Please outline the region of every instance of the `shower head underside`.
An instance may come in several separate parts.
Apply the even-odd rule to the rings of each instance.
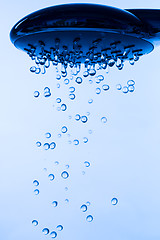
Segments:
[[[119,70],[122,70],[124,61],[128,60],[132,64],[139,59],[140,56],[150,53],[155,48],[153,47],[160,44],[160,10],[140,9],[121,10],[117,8],[95,4],[66,4],[64,5],[59,5],[43,9],[35,12],[21,19],[12,29],[10,35],[11,40],[15,47],[24,51],[38,64],[47,66],[46,62],[52,62],[54,66],[61,62],[65,69],[69,65],[71,68],[79,64],[83,63],[87,66],[88,64],[93,66],[98,63],[104,70],[108,64],[111,68],[115,63]]]

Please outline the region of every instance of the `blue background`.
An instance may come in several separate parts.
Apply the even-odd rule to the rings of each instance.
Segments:
[[[35,76],[28,71],[33,62],[22,52],[17,50],[10,42],[9,33],[12,27],[19,19],[32,12],[39,9],[62,3],[70,3],[66,1],[29,1],[10,0],[1,2],[1,36],[0,40],[1,52],[1,80],[0,107],[1,111],[0,124],[0,157],[1,161],[0,174],[0,188],[1,192],[0,201],[0,224],[1,240],[8,240],[48,239],[52,237],[43,235],[41,230],[45,227],[54,230],[58,224],[63,224],[64,230],[57,235],[59,240],[79,239],[142,240],[160,240],[159,220],[160,212],[159,202],[160,194],[159,186],[160,178],[159,174],[160,160],[159,148],[160,138],[160,99],[159,62],[160,56],[158,47],[152,53],[144,57],[132,67],[127,63],[123,71],[112,69],[105,78],[111,89],[108,93],[96,95],[95,88],[86,82],[76,90],[76,101],[70,102],[68,98],[67,88],[63,83],[60,89],[56,89],[56,76],[52,67],[45,75]],[[146,1],[139,0],[132,1],[120,0],[115,1],[99,1],[98,3],[121,8],[160,8],[160,0]],[[35,142],[38,140],[45,141],[44,133],[50,131],[58,146],[54,152],[36,148]],[[82,139],[85,135],[89,137],[89,143],[76,146],[68,144],[68,136],[57,137],[62,125],[66,125],[72,138]],[[135,80],[135,93],[125,94],[116,90],[116,83],[124,85],[130,79]],[[57,112],[55,99],[60,96],[69,105],[68,113]],[[90,113],[88,124],[80,125],[74,120],[75,113],[84,114],[89,111]],[[70,177],[64,182],[60,175],[66,164],[70,165],[69,171]],[[32,181],[37,178],[40,182],[40,193],[37,197],[33,193],[34,189]],[[43,98],[43,90],[46,86],[51,87],[52,97],[47,99]],[[91,201],[87,213],[81,213],[80,206],[87,201]],[[85,219],[88,214],[92,214],[95,219],[89,224]],[[54,173],[56,177],[54,181],[50,183],[47,176],[50,173]],[[32,96],[35,89],[40,91],[40,96],[37,100]],[[117,197],[119,201],[115,207],[111,203],[112,197]],[[57,200],[59,204],[57,209],[50,205],[53,200]],[[108,118],[107,124],[102,124],[100,120],[104,115]],[[36,228],[31,223],[34,218],[40,222]],[[92,164],[87,170],[84,165],[86,159]],[[91,96],[94,100],[91,106],[86,103]],[[69,204],[65,203],[65,198],[69,198]],[[90,128],[94,133],[87,135]],[[66,192],[63,190],[66,186],[70,189]],[[86,1],[91,4],[98,1]],[[59,165],[55,166],[55,161],[59,161]],[[47,173],[42,169],[47,167]],[[85,176],[81,172],[85,170]],[[71,115],[72,119],[67,118]]]

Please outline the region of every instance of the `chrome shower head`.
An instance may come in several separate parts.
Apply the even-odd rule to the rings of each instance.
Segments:
[[[95,4],[66,4],[64,5],[59,5],[43,9],[35,12],[25,17],[16,24],[12,29],[10,35],[11,41],[17,48],[26,52],[36,64],[47,67],[52,62],[54,66],[61,62],[65,70],[69,65],[71,68],[79,66],[84,63],[86,67],[93,67],[97,64],[104,69],[108,66],[111,67],[115,64],[120,71],[123,67],[126,60],[127,60],[132,64],[139,59],[140,56],[150,53],[154,49],[154,45],[160,44],[159,38],[160,26],[160,10],[135,10],[137,9],[123,10],[112,7]],[[36,68],[31,70],[34,72]]]

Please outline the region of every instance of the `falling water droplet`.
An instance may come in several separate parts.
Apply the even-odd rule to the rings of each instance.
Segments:
[[[88,119],[87,116],[82,116],[81,119],[82,122],[85,123],[86,123]]]
[[[51,143],[50,144],[50,149],[53,149],[51,150],[55,149],[56,145],[56,144],[57,143],[53,142]]]
[[[87,207],[84,203],[80,208],[82,212],[86,212],[87,211]]]
[[[96,94],[100,94],[101,93],[101,89],[100,88],[96,88]]]
[[[69,94],[69,98],[72,100],[76,99],[75,98],[75,94]]]
[[[65,85],[68,85],[69,83],[69,79],[65,79],[64,82]]]
[[[71,86],[73,87],[69,87],[69,92],[72,93],[75,91],[75,87]]]
[[[34,93],[34,97],[37,98],[38,98],[40,94],[39,91],[35,91]]]
[[[70,176],[69,175],[67,171],[64,171],[61,173],[61,177],[65,179],[66,179]]]
[[[34,186],[39,186],[39,182],[36,180],[34,180],[33,183]]]
[[[83,76],[86,77],[90,74],[89,73],[88,71],[84,71]]]
[[[53,207],[57,207],[58,203],[57,201],[53,201],[52,203]]]
[[[44,228],[42,231],[44,235],[48,235],[49,233],[49,229],[48,228]]]
[[[93,103],[93,99],[89,99],[88,102],[89,104]]]
[[[47,132],[46,134],[45,132],[45,136],[46,138],[50,138],[51,137],[51,133]]]
[[[105,91],[109,90],[110,87],[108,86],[110,85],[104,84],[102,87],[103,90]]]
[[[125,94],[128,93],[128,91],[129,91],[127,86],[124,86],[122,90],[124,94],[125,92]]]
[[[38,225],[38,221],[37,220],[33,220],[32,223],[35,227],[36,226]]]
[[[66,104],[62,104],[61,106],[61,110],[64,111],[66,111],[67,107]]]
[[[68,130],[66,126],[63,126],[61,129],[62,134],[63,133],[66,133]]]
[[[61,103],[61,98],[57,98],[56,101],[57,103]]]
[[[57,233],[54,231],[53,230],[50,234],[51,238],[56,238],[57,237]]]
[[[79,140],[75,139],[73,142],[74,145],[79,145]]]
[[[46,143],[43,145],[44,149],[44,150],[48,150],[50,147],[49,143]]]
[[[135,81],[134,80],[130,80],[126,83],[130,86],[135,85]]]
[[[82,82],[82,78],[81,77],[77,77],[75,81],[77,84],[81,84]]]
[[[86,203],[87,206],[90,206],[91,204],[88,200]]]
[[[107,123],[107,118],[106,117],[102,117],[101,120],[102,123]]]
[[[39,142],[36,142],[36,146],[39,147],[41,146],[41,142],[37,141]]]
[[[121,90],[122,88],[121,84],[117,84],[116,86],[117,90]]]
[[[101,81],[105,80],[104,79],[104,76],[102,75],[98,75],[97,78]]]
[[[135,89],[134,85],[130,85],[128,88],[129,92],[133,92]]]
[[[81,115],[77,114],[75,116],[75,120],[78,121],[79,121],[81,117],[79,116]]]
[[[92,215],[88,215],[86,218],[86,219],[88,222],[92,222],[93,220],[93,216]]]
[[[84,137],[83,140],[84,143],[87,143],[88,142],[88,138],[86,137]]]
[[[59,74],[57,74],[56,77],[57,80],[60,80],[61,79],[61,75]]]
[[[112,198],[111,203],[113,205],[117,205],[118,201],[118,199],[116,198]]]
[[[63,226],[61,225],[59,225],[56,227],[58,231],[62,231],[63,230]]]
[[[90,167],[90,163],[87,161],[84,162],[85,167]]]
[[[35,195],[39,195],[39,190],[37,189],[34,190]]]
[[[53,181],[55,177],[53,174],[49,174],[48,177],[50,180],[51,181]]]

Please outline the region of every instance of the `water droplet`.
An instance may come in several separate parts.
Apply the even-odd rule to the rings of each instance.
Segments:
[[[45,136],[46,138],[50,138],[51,137],[51,133],[47,132],[46,134],[45,132]]]
[[[90,206],[91,204],[88,200],[86,203],[87,206]]]
[[[42,231],[44,235],[48,235],[49,233],[49,229],[48,228],[44,228]]]
[[[61,75],[59,74],[57,74],[56,77],[57,80],[60,80],[61,79]]]
[[[35,195],[39,195],[39,190],[37,189],[34,190]]]
[[[84,162],[85,167],[90,167],[90,163],[87,161]]]
[[[33,183],[34,186],[39,186],[39,182],[36,180],[34,180]]]
[[[75,116],[75,120],[78,121],[79,121],[81,117],[79,116],[81,115],[77,114]]]
[[[61,134],[58,134],[58,138],[62,137],[61,136]]]
[[[32,223],[35,227],[36,226],[38,225],[38,221],[37,220],[33,220]]]
[[[100,94],[101,93],[101,89],[100,88],[96,88],[96,94]]]
[[[86,77],[90,74],[89,73],[88,71],[84,71],[83,76]]]
[[[59,165],[59,162],[57,161],[53,162],[56,164],[54,165]]]
[[[91,80],[90,78],[89,83],[92,84],[93,82],[92,78]]]
[[[64,111],[66,111],[67,107],[66,104],[62,104],[61,106],[61,110]]]
[[[130,85],[128,88],[129,92],[133,92],[135,89],[134,85]]]
[[[88,138],[86,137],[84,137],[83,140],[84,143],[87,143],[88,142]]]
[[[69,92],[73,93],[75,90],[75,88],[73,87],[69,87]]]
[[[93,216],[92,215],[88,215],[86,218],[86,219],[88,222],[92,222],[93,220]]]
[[[53,174],[49,174],[48,176],[51,182],[52,181],[53,181],[55,177]]]
[[[87,114],[88,117],[90,114],[90,112],[85,113]]]
[[[43,172],[44,170],[46,173],[47,169],[48,168],[43,168]]]
[[[116,198],[112,198],[111,202],[113,206],[114,205],[117,205],[118,201],[118,199]]]
[[[75,94],[69,94],[69,98],[72,100],[76,99],[75,98]]]
[[[82,116],[81,119],[82,122],[85,123],[87,122],[88,118],[86,116]]]
[[[48,150],[50,147],[49,143],[46,143],[43,145],[44,149],[44,150]]]
[[[88,133],[91,134],[92,134],[92,130],[89,130]]]
[[[40,94],[39,91],[35,91],[34,94],[35,99],[36,98],[39,97]]]
[[[65,199],[65,202],[68,203],[69,203],[69,199]]]
[[[67,117],[70,119],[72,119],[72,116],[70,115]]]
[[[57,103],[61,103],[61,98],[57,98],[56,101]]]
[[[57,233],[54,231],[53,230],[50,234],[51,238],[56,238],[57,237]]]
[[[79,140],[76,139],[73,141],[74,145],[79,145]]]
[[[117,84],[116,86],[117,90],[121,90],[122,88],[121,84]]]
[[[62,134],[63,133],[66,133],[68,130],[66,126],[63,126],[61,129]]]
[[[41,142],[37,141],[39,142],[36,142],[37,147],[40,147],[41,146]]]
[[[65,85],[68,85],[69,83],[69,79],[65,79],[64,82]]]
[[[65,179],[66,179],[70,176],[69,175],[67,171],[64,171],[61,173],[61,177]]]
[[[82,212],[86,212],[87,211],[87,207],[84,203],[80,208]]]
[[[94,76],[96,74],[96,70],[94,69],[90,69],[89,72],[90,76]]]
[[[130,86],[135,85],[135,81],[134,80],[130,80],[126,83]]]
[[[59,225],[56,227],[58,231],[62,231],[63,230],[63,226],[61,225]]]
[[[125,92],[125,94],[128,93],[128,87],[126,86],[124,86],[122,90],[124,94]]]
[[[51,95],[50,89],[47,87],[45,87],[44,90],[44,97],[50,97]]]
[[[109,90],[110,87],[108,86],[110,85],[104,84],[102,87],[103,90],[105,91]]]
[[[67,165],[69,164],[65,165],[66,169],[69,169],[69,165]]]
[[[50,144],[50,149],[53,149],[51,150],[55,149],[56,145],[56,144],[57,143],[53,142],[51,143]]]
[[[101,120],[102,123],[107,123],[107,118],[106,117],[102,117]]]
[[[93,99],[89,99],[88,102],[89,104],[93,103]]]
[[[72,142],[73,141],[69,140],[68,143],[71,144]]]
[[[58,203],[57,201],[53,201],[52,203],[53,207],[57,207]]]
[[[97,78],[101,81],[105,80],[104,79],[104,76],[102,75],[98,75]]]
[[[77,77],[75,81],[77,84],[81,84],[82,82],[82,78],[81,77]]]
[[[33,65],[30,69],[30,70],[33,74],[36,70],[36,67],[34,66]]]
[[[57,107],[57,111],[60,111],[61,109],[61,107]]]
[[[60,88],[60,84],[58,82],[57,87],[58,88]]]

